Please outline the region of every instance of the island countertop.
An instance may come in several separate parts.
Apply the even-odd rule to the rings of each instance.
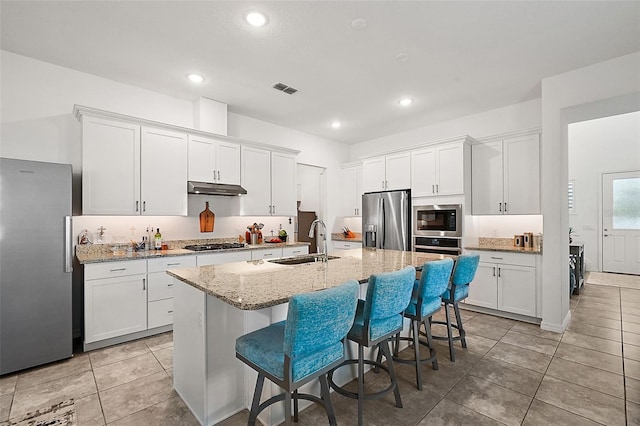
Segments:
[[[295,265],[282,265],[262,260],[239,262],[190,268],[171,269],[166,272],[181,281],[242,310],[257,310],[285,303],[294,295],[334,287],[350,279],[366,282],[372,274],[399,270],[408,265],[412,265],[419,269],[427,262],[442,259],[449,256],[434,254],[367,248],[359,248],[335,253],[341,257],[324,262],[317,262]]]

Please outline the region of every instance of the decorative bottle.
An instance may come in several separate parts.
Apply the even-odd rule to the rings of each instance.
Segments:
[[[159,228],[157,228],[157,232],[155,233],[154,242],[154,246],[155,250],[161,250],[162,246],[162,236],[159,230]]]

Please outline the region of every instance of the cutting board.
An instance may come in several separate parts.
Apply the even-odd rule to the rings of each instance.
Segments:
[[[215,220],[215,214],[209,210],[209,202],[206,202],[205,210],[201,212],[199,216],[200,222],[200,233],[209,232],[213,232],[214,228]]]

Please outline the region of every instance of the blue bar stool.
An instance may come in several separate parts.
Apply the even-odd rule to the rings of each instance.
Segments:
[[[366,296],[366,300],[358,300],[358,305],[353,326],[347,335],[348,339],[358,344],[358,359],[344,361],[341,366],[358,363],[358,393],[350,392],[335,384],[332,377],[335,370],[328,372],[330,386],[337,392],[346,397],[358,399],[358,425],[362,425],[363,419],[363,400],[380,399],[393,390],[395,396],[396,406],[402,408],[401,400],[389,345],[389,338],[400,332],[403,326],[403,320],[402,313],[409,304],[416,274],[414,266],[409,266],[401,270],[387,273],[375,274],[370,277]],[[382,391],[368,394],[364,394],[364,364],[373,365],[375,369],[381,368],[389,373],[391,380],[391,385]],[[364,346],[369,347],[377,347],[387,359],[386,367],[379,362],[364,359]]]
[[[442,298],[445,308],[446,322],[438,321],[432,321],[432,323],[447,325],[447,336],[433,336],[434,339],[441,340],[448,340],[450,356],[451,361],[455,363],[454,341],[460,340],[463,348],[467,348],[465,337],[465,333],[462,322],[459,309],[458,302],[468,297],[469,285],[475,276],[479,262],[479,255],[475,254],[473,255],[462,255],[456,260],[449,288],[442,294]],[[453,306],[457,322],[452,324],[448,305]],[[452,335],[452,328],[457,329],[459,333],[457,337]]]
[[[359,285],[354,279],[334,288],[294,296],[290,299],[286,321],[282,321],[240,337],[236,341],[236,357],[258,372],[258,376],[248,422],[249,425],[255,425],[258,414],[268,406],[278,401],[285,400],[285,424],[290,424],[292,392],[294,404],[294,421],[298,421],[298,397],[324,405],[331,425],[336,425],[335,415],[329,394],[327,372],[344,362],[344,346],[345,338],[354,321],[359,291]],[[265,377],[282,388],[286,393],[274,396],[261,404],[260,399]],[[316,378],[320,379],[321,397],[298,393],[298,388]]]
[[[432,315],[441,310],[442,295],[446,290],[450,280],[454,263],[451,258],[426,263],[423,268],[420,279],[415,281],[414,290],[409,306],[404,310],[404,317],[411,319],[411,337],[401,337],[397,333],[393,360],[399,363],[414,365],[416,370],[417,389],[422,390],[421,365],[431,363],[434,370],[438,369],[436,354],[432,339],[430,323]],[[414,348],[414,359],[409,359],[398,358],[399,340],[411,340]],[[421,343],[429,349],[429,358],[420,359],[420,347]],[[424,324],[427,341],[419,339],[421,324]]]

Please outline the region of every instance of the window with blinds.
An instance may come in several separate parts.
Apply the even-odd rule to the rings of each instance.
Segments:
[[[575,181],[573,180],[569,180],[568,185],[568,202],[569,214],[575,214]]]

